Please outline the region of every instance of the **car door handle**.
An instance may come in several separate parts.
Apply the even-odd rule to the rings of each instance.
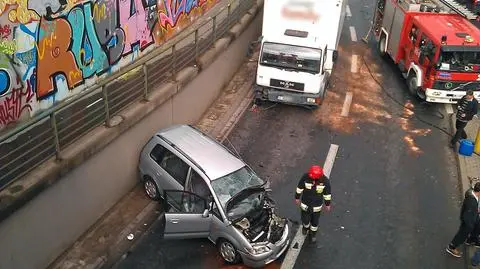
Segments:
[[[179,219],[171,219],[171,223],[176,224],[180,223],[179,222]]]

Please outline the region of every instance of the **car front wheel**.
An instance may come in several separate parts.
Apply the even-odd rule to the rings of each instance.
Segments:
[[[218,245],[218,249],[221,256],[227,264],[235,264],[240,263],[241,259],[240,255],[233,244],[227,240],[221,239]]]

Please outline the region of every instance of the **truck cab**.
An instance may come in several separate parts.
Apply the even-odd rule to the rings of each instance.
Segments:
[[[480,48],[478,44],[480,36],[478,29],[465,20],[453,15],[445,15],[438,16],[414,16],[407,26],[408,38],[404,43],[403,61],[409,66],[417,68],[417,81],[412,80],[413,73],[407,74],[408,84],[409,89],[415,90],[420,97],[429,102],[454,103],[464,95],[467,90],[474,90],[476,97],[480,97],[478,90],[480,86]],[[436,24],[435,28],[428,26]],[[418,74],[423,74],[419,79]],[[420,87],[416,86],[421,83]]]
[[[378,42],[378,48],[380,55],[389,55],[398,66],[406,79],[408,88],[411,93],[428,102],[439,103],[456,103],[469,90],[474,90],[475,97],[480,99],[480,30],[461,14],[441,12],[438,7],[426,8],[426,4],[411,1],[385,0],[378,0],[377,5],[377,11],[374,19],[375,31]]]
[[[325,1],[320,1],[265,0],[261,47],[259,55],[255,89],[257,102],[265,100],[305,106],[318,106],[322,102],[333,67],[333,63],[337,57],[336,51],[345,13],[345,1],[341,0]],[[339,26],[332,28],[332,24]]]

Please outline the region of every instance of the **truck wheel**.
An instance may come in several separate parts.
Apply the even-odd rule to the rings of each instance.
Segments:
[[[383,34],[382,34],[378,43],[378,47],[377,45],[378,51],[380,56],[383,57],[386,55],[386,36]]]
[[[261,98],[256,97],[258,98],[254,98],[254,105],[259,106],[260,106],[264,105],[265,101]]]
[[[415,73],[411,73],[407,78],[407,86],[409,91],[411,95],[416,96],[418,96],[418,89],[419,87],[417,85],[417,78]]]

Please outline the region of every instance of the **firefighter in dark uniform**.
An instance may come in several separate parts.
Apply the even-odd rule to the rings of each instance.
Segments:
[[[302,230],[303,235],[307,234],[308,230],[310,230],[310,237],[312,242],[316,242],[316,234],[318,227],[320,214],[323,204],[328,211],[330,210],[331,196],[331,188],[329,179],[324,175],[323,170],[320,166],[313,165],[306,174],[303,175],[299,182],[296,190],[295,199],[296,203],[300,205],[301,210]]]

